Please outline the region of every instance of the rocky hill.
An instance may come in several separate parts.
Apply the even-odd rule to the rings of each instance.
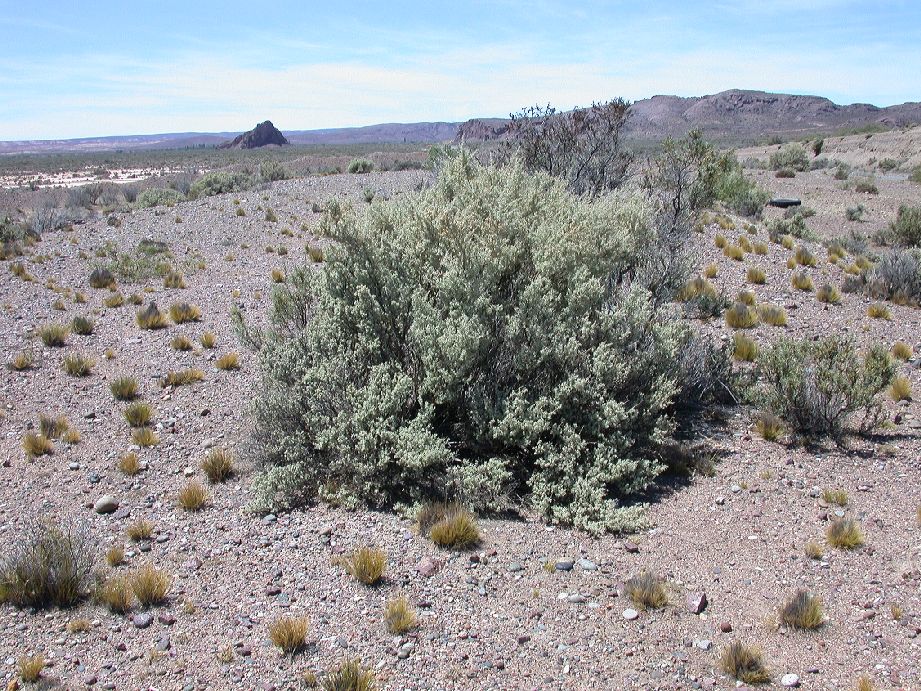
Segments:
[[[244,133],[227,142],[220,144],[218,148],[251,149],[272,145],[281,146],[287,145],[291,142],[273,125],[271,121],[267,120],[258,124],[254,129]]]

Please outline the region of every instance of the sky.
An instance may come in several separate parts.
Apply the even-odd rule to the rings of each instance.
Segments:
[[[162,0],[151,3],[110,2],[106,0],[21,2],[0,1],[0,140],[49,139],[172,132],[244,131],[269,118],[282,130],[358,126],[385,122],[462,121],[472,117],[502,117],[527,105],[549,103],[563,110],[621,96],[632,101],[658,94],[697,96],[737,88],[826,96],[838,103],[871,103],[881,106],[921,99],[921,3],[917,0],[653,0],[560,2],[545,0],[339,2],[209,2]]]

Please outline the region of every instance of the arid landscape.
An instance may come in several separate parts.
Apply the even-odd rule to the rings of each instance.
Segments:
[[[739,170],[769,197],[802,200],[790,211],[760,205],[747,215],[715,197],[688,217],[686,285],[660,309],[732,360],[727,367],[744,381],[679,420],[674,439],[656,451],[663,464],[653,481],[622,497],[640,512],[622,532],[546,516],[519,487],[505,511],[435,504],[357,499],[325,485],[305,501],[266,508],[258,480],[272,451],[257,443],[266,418],[253,407],[275,378],[245,329],[272,328],[273,300],[344,259],[343,204],[359,218],[384,218],[394,204],[423,205],[459,169],[460,147],[352,150],[285,156],[258,153],[206,166],[165,159],[119,172],[81,178],[84,161],[52,174],[40,157],[4,169],[3,205],[8,216],[0,282],[0,342],[5,361],[0,380],[0,534],[4,535],[0,589],[0,670],[9,688],[208,689],[382,688],[387,689],[718,689],[760,684],[809,689],[921,689],[921,429],[921,315],[917,303],[921,273],[880,293],[878,266],[897,243],[889,229],[921,203],[921,127],[819,135],[738,149]],[[830,336],[850,338],[861,355],[878,346],[888,372],[855,413],[881,406],[873,428],[841,436],[802,429],[746,392],[772,380],[765,353],[781,338],[812,344]],[[660,188],[642,184],[661,152],[651,144],[613,194],[655,195]],[[63,565],[29,581],[36,560],[52,561],[74,554],[72,594],[55,590]],[[444,539],[437,528],[458,529],[454,512],[475,523]],[[489,164],[470,163],[468,176],[491,175]],[[495,149],[464,139],[487,162]],[[687,162],[687,173],[702,176],[703,158]],[[232,174],[255,171],[230,192]],[[350,683],[340,665],[356,663]]]

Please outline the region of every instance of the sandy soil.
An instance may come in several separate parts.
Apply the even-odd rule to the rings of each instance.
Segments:
[[[124,215],[118,229],[97,221],[47,235],[24,262],[34,283],[0,271],[0,345],[7,358],[26,347],[39,354],[39,365],[26,372],[0,372],[0,459],[0,544],[9,545],[38,514],[64,516],[87,530],[101,553],[111,545],[126,545],[128,570],[150,561],[174,576],[168,602],[147,619],[139,609],[123,617],[90,602],[72,610],[23,611],[0,605],[0,676],[13,679],[17,657],[42,652],[50,664],[43,674],[49,685],[129,689],[297,688],[303,670],[323,671],[344,658],[360,657],[385,689],[711,689],[737,686],[718,669],[719,650],[736,639],[762,647],[776,687],[785,674],[796,674],[803,689],[850,689],[864,673],[881,688],[921,689],[921,533],[916,512],[921,501],[921,411],[917,402],[885,402],[892,429],[844,449],[831,446],[813,449],[767,442],[756,435],[744,407],[703,429],[705,445],[719,458],[713,475],[667,484],[649,510],[652,528],[639,536],[597,538],[530,519],[481,521],[485,541],[476,553],[445,553],[415,533],[411,522],[393,515],[318,506],[263,519],[244,513],[253,471],[245,455],[249,402],[258,383],[255,358],[235,344],[228,318],[233,303],[257,320],[265,315],[272,285],[270,271],[300,262],[319,220],[311,205],[337,195],[359,201],[366,185],[388,196],[415,187],[422,172],[294,179],[237,196],[247,216],[238,217],[230,195]],[[892,306],[892,322],[868,318],[865,298],[846,294],[840,306],[826,306],[790,286],[789,251],[772,244],[767,256],[747,255],[743,263],[728,259],[712,244],[716,232],[738,236],[709,225],[697,238],[698,264],[718,263],[717,284],[731,294],[743,287],[746,266],[759,264],[768,274],[767,284],[753,287],[759,300],[786,306],[788,327],[761,326],[750,332],[762,345],[781,335],[853,334],[863,344],[904,340],[921,352],[921,310]],[[105,291],[88,288],[95,250],[108,240],[127,252],[143,238],[163,240],[185,269],[187,288],[169,291],[158,279],[120,287],[166,308],[175,301],[193,302],[202,308],[202,322],[154,331],[138,330],[134,307],[104,308]],[[143,397],[155,406],[160,445],[137,451],[148,468],[132,478],[116,470],[117,459],[131,448],[130,431],[107,385],[122,373],[137,376]],[[764,180],[777,194],[798,193],[819,213],[809,223],[826,236],[844,229],[843,208],[855,200],[820,171],[785,181]],[[206,509],[191,514],[176,507],[177,493],[214,445],[235,450],[240,471],[230,482],[212,487]],[[819,541],[834,511],[818,494],[839,487],[850,496],[843,512],[861,521],[868,545],[852,553],[827,548],[821,560],[806,558],[804,544]],[[27,461],[20,440],[41,413],[66,414],[83,438],[75,447],[57,441],[53,455]],[[822,597],[829,621],[814,634],[775,627],[777,608],[800,586]],[[379,588],[362,587],[331,562],[335,556],[364,544],[380,545],[388,554],[386,580]],[[626,620],[623,580],[648,569],[669,581],[670,605]],[[311,619],[309,650],[294,658],[282,657],[267,639],[266,623],[283,614],[305,614]],[[880,195],[868,201],[867,231],[890,220],[901,200],[918,200],[918,186],[897,180],[880,182]],[[97,326],[91,336],[70,335],[64,348],[45,348],[33,333],[42,323],[68,321],[77,314],[91,314]],[[384,602],[402,592],[417,607],[422,625],[409,635],[393,637],[381,622]],[[187,366],[205,370],[204,382],[172,390],[159,387],[160,375]],[[90,377],[72,378],[61,370],[62,357],[78,350],[98,361]],[[218,336],[214,350],[173,351],[169,341],[180,332],[196,339],[208,329]],[[153,540],[130,544],[124,529],[139,517],[156,524]],[[45,286],[48,281],[86,293],[87,305],[65,298],[63,312],[51,308],[59,295]],[[841,282],[841,269],[825,262],[823,248],[810,244],[820,261],[813,280]],[[230,350],[241,353],[240,371],[218,371],[213,360]],[[93,502],[109,493],[121,504],[115,514],[94,513]],[[704,591],[710,603],[700,615],[688,611],[686,596]],[[898,368],[921,393],[918,357]],[[80,617],[91,621],[89,632],[69,634],[66,623]],[[731,339],[731,331],[717,321],[699,325],[720,338]],[[274,208],[279,222],[265,222],[265,207]],[[544,567],[572,559],[571,571]],[[288,248],[287,256],[266,252],[266,246]],[[768,241],[762,223],[756,238]]]

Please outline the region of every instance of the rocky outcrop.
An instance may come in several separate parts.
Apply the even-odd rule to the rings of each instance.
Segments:
[[[280,146],[288,145],[290,141],[274,126],[272,122],[267,120],[257,125],[255,128],[236,137],[232,140],[220,144],[218,148],[229,149],[253,149],[271,145]]]

